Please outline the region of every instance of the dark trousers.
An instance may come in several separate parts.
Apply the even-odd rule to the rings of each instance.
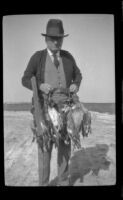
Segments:
[[[66,178],[69,174],[69,163],[71,152],[71,140],[69,144],[65,144],[63,140],[60,139],[59,141],[58,152],[57,158],[58,174],[58,185],[63,185],[63,184],[67,185],[68,180],[65,181]],[[40,145],[38,143],[38,160],[39,184],[41,187],[42,185],[44,186],[48,185],[50,176],[50,171],[51,155],[53,147],[53,143],[51,143],[49,150],[46,152],[42,152]],[[35,130],[36,125],[35,118],[33,114],[33,124]],[[34,108],[32,105],[31,113],[34,114]],[[33,131],[33,128],[32,129]]]
[[[58,154],[57,158],[58,174],[58,185],[68,185],[68,181],[67,177],[69,174],[69,162],[71,151],[71,144],[68,144],[66,145],[63,140],[61,140],[59,141]],[[46,152],[42,152],[42,151],[39,145],[38,146],[38,160],[39,178],[39,185],[42,186],[47,186],[49,182],[50,174],[50,170],[51,156],[53,145],[52,143],[50,149]]]

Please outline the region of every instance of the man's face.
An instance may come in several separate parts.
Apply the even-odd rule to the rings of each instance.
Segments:
[[[63,40],[63,38],[59,37],[48,37],[48,35],[45,39],[47,46],[52,52],[56,52],[60,50],[62,46]]]

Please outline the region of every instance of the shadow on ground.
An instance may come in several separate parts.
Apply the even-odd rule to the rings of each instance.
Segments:
[[[70,173],[71,177],[70,182],[71,187],[77,180],[78,179],[80,179],[80,182],[83,182],[83,179],[85,175],[92,171],[94,173],[92,174],[97,176],[99,172],[99,170],[103,169],[104,170],[108,170],[109,168],[110,162],[106,159],[106,155],[108,151],[109,148],[108,145],[104,144],[98,144],[94,147],[92,147],[84,148],[79,151],[75,152],[73,157],[71,158],[70,171]],[[50,186],[55,186],[57,183],[57,179],[58,179],[57,177],[50,181]]]

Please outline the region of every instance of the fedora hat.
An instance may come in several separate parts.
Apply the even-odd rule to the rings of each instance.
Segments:
[[[50,19],[47,24],[46,31],[46,35],[45,33],[41,33],[42,36],[57,37],[65,37],[69,35],[69,34],[64,35],[64,30],[62,21],[59,19]]]

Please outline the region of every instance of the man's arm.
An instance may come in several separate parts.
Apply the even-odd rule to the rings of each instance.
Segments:
[[[36,75],[37,69],[37,54],[35,54],[37,53],[33,54],[29,61],[29,62],[25,71],[24,70],[24,74],[22,78],[22,85],[27,88],[31,90],[32,90],[31,78]]]

